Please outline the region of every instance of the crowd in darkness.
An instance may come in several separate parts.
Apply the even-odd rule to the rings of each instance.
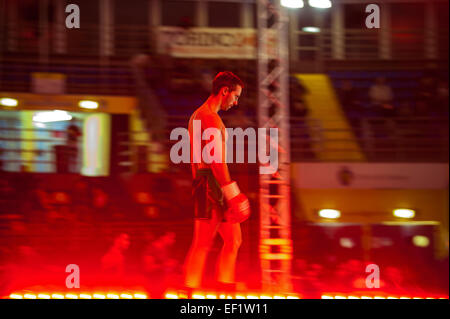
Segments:
[[[83,262],[86,277],[94,276],[93,283],[101,281],[116,283],[121,280],[125,283],[130,280],[130,274],[138,274],[143,284],[161,292],[165,284],[176,278],[180,271],[180,263],[187,248],[179,244],[176,250],[172,249],[178,239],[173,224],[180,223],[180,215],[170,207],[161,204],[164,200],[159,191],[147,189],[147,193],[154,193],[158,200],[141,203],[132,194],[127,195],[116,180],[105,178],[92,178],[68,174],[1,173],[0,178],[0,224],[2,231],[0,238],[0,259],[4,262],[0,267],[0,296],[6,290],[27,280],[31,283],[39,276],[51,276],[60,263],[64,263],[67,259]],[[161,191],[168,193],[166,184]],[[148,207],[152,207],[153,214],[149,214]],[[130,191],[137,193],[135,188],[129,187]],[[24,273],[30,274],[25,278],[20,276]],[[172,224],[167,224],[167,219],[172,219]],[[183,208],[188,215],[187,204]]]
[[[375,79],[367,92],[361,92],[356,88],[351,80],[342,80],[341,87],[338,92],[342,106],[348,115],[352,117],[361,117],[365,116],[374,117],[419,117],[448,116],[449,108],[449,93],[448,80],[435,75],[433,72],[426,72],[418,80],[417,88],[413,89],[409,92],[410,98],[400,98],[396,95],[396,91],[389,85],[390,79],[381,76]],[[368,103],[364,100],[368,97]]]
[[[448,259],[438,263],[434,268],[421,268],[416,265],[410,266],[405,266],[408,264],[399,265],[388,261],[379,266],[380,275],[377,290],[367,286],[367,277],[371,272],[366,273],[366,266],[378,264],[372,261],[364,261],[360,259],[352,258],[335,263],[331,265],[309,261],[301,258],[296,258],[293,263],[293,282],[295,289],[318,293],[323,292],[337,292],[350,294],[355,292],[372,294],[375,290],[382,294],[386,293],[392,296],[423,296],[435,294],[438,295],[448,291],[448,282],[444,280],[448,275]],[[424,273],[430,274],[424,277]]]
[[[120,221],[146,221],[187,218],[189,205],[185,205],[184,209],[169,199],[171,192],[181,192],[186,195],[178,197],[184,201],[189,201],[189,193],[185,189],[190,186],[188,174],[179,174],[179,180],[175,181],[169,176],[162,174],[138,174],[135,179],[141,179],[145,182],[130,180],[114,176],[106,177],[88,177],[75,174],[45,174],[22,172],[5,172],[0,175],[0,216],[7,219],[17,216],[27,222],[39,222],[50,223],[58,221],[69,223],[90,223]]]
[[[79,256],[77,260],[89,259],[92,265],[90,272],[107,280],[111,278],[128,283],[130,274],[139,274],[143,279],[143,283],[156,294],[161,294],[166,288],[175,286],[181,279],[182,265],[191,233],[185,228],[174,227],[180,220],[173,219],[172,208],[157,205],[155,214],[155,203],[148,199],[139,181],[134,181],[134,186],[126,186],[136,197],[131,196],[129,206],[115,205],[114,196],[104,183],[79,177],[73,181],[73,187],[61,189],[55,184],[68,183],[67,178],[43,183],[41,177],[30,174],[13,173],[9,178],[0,177],[0,215],[2,224],[6,231],[0,239],[5,244],[0,246],[0,254],[6,265],[0,271],[0,291],[2,282],[2,276],[27,272],[34,273],[33,264],[42,263],[42,269],[50,271],[52,265],[65,256]],[[298,291],[306,291],[313,294],[332,289],[336,291],[366,291],[365,280],[367,276],[364,270],[367,263],[359,254],[342,254],[335,244],[317,243],[301,232],[300,241],[296,239],[292,273],[294,288]],[[448,274],[448,257],[442,261],[433,261],[432,268],[426,267],[417,261],[406,268],[388,258],[382,264],[381,289],[405,295],[410,291],[437,292],[447,289],[440,276],[425,276],[419,271],[433,269],[433,274]],[[133,211],[139,214],[139,218],[133,217]],[[186,212],[188,207],[178,204]],[[152,215],[144,207],[151,207]],[[150,221],[149,225],[142,223]]]

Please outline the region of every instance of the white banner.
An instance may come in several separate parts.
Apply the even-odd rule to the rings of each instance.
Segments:
[[[292,178],[293,182],[297,188],[314,189],[326,188],[330,189],[343,188],[376,189],[444,189],[448,187],[449,177],[449,164],[415,163],[292,163]]]
[[[257,52],[257,34],[256,29],[242,28],[195,28],[167,27],[158,27],[158,53],[167,53],[174,57],[197,58],[219,58],[242,59],[255,59]],[[274,48],[275,36],[269,36],[267,40],[267,44],[269,48]]]

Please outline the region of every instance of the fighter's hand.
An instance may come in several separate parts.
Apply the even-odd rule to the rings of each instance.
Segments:
[[[236,182],[232,181],[232,182],[222,187],[222,191],[224,196],[227,201],[229,208],[225,213],[225,217],[226,221],[233,223],[241,223],[248,219],[251,213],[249,201],[247,197],[242,193],[240,191]]]

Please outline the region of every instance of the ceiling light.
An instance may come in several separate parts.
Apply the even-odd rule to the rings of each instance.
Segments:
[[[87,100],[80,100],[78,106],[79,104],[79,107],[87,109],[97,109],[99,105],[99,103],[95,101]]]
[[[396,217],[401,218],[413,218],[415,215],[415,211],[410,209],[396,209],[393,211],[393,215]]]
[[[302,8],[304,7],[304,3],[303,0],[281,0],[281,5],[284,7],[293,9]]]
[[[70,115],[66,111],[54,110],[55,111],[39,112],[35,113],[33,117],[33,121],[35,122],[39,122],[44,123],[49,122],[68,121],[72,119],[72,116]]]
[[[340,217],[341,215],[340,211],[339,210],[331,209],[323,209],[318,212],[319,216],[323,218],[336,219]]]
[[[319,33],[321,31],[320,28],[311,26],[307,26],[302,28],[302,31],[312,33]]]
[[[0,98],[0,105],[10,107],[16,107],[18,105],[18,101],[17,99],[9,98]]]
[[[330,8],[332,5],[330,0],[309,0],[308,2],[311,7],[320,8]]]

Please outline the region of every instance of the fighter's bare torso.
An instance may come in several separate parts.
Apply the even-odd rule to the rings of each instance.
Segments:
[[[204,146],[209,142],[202,139],[202,135],[204,130],[208,128],[214,128],[219,129],[221,133],[222,143],[222,153],[224,163],[225,161],[225,152],[226,130],[223,122],[218,114],[214,112],[205,104],[204,104],[195,111],[190,118],[189,123],[188,129],[190,138],[191,158],[191,163],[193,175],[195,179],[195,173],[197,169],[205,168],[209,168],[211,165],[204,162],[203,158],[198,159],[194,160],[195,153],[193,150],[193,140],[202,141],[201,149],[203,150]],[[201,127],[200,136],[196,136],[193,134],[198,134],[198,132],[194,132],[194,120],[200,121]]]

